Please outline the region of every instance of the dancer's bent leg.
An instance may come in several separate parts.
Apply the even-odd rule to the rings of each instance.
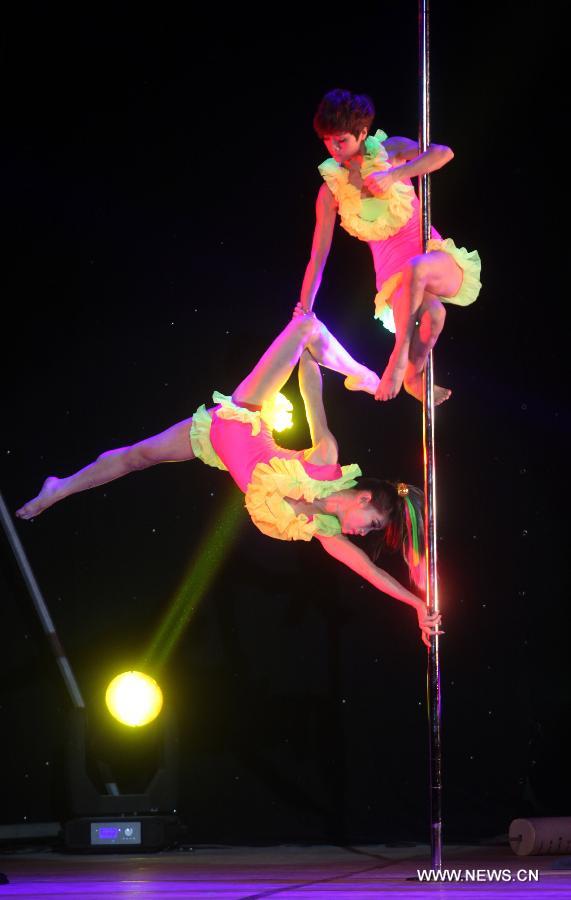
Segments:
[[[319,363],[345,375],[362,378],[363,386],[354,388],[374,392],[378,383],[377,376],[365,367],[356,362],[318,319],[312,314],[296,315],[273,342],[249,375],[242,381],[233,393],[233,399],[237,404],[244,403],[259,405],[279,391],[287,381],[299,359],[302,352],[306,347]]]
[[[462,271],[450,254],[440,251],[432,251],[413,258],[404,270],[402,283],[391,299],[396,328],[395,345],[388,362],[375,395],[378,400],[387,400],[395,398],[403,384],[409,359],[411,341],[414,333],[419,310],[425,298],[425,292],[441,297],[454,297],[461,287],[463,275]]]
[[[434,346],[444,326],[446,315],[445,309],[439,298],[425,292],[425,298],[417,314],[418,325],[415,329],[411,342],[408,363],[404,379],[404,389],[412,396],[422,402],[423,394],[422,373],[424,369],[428,355]],[[440,405],[451,396],[451,390],[434,384],[434,405]]]
[[[380,380],[376,373],[354,360],[346,350],[321,322],[318,335],[308,344],[307,348],[315,360],[321,365],[347,376],[345,380],[345,386],[348,390],[359,391],[375,394]]]
[[[134,472],[165,462],[178,462],[193,459],[194,455],[190,443],[189,434],[192,418],[180,422],[161,433],[130,446],[115,449],[104,452],[97,459],[74,474],[65,478],[50,477],[45,481],[38,496],[27,503],[16,512],[17,516],[23,519],[33,518],[57,502],[73,494],[99,486]]]

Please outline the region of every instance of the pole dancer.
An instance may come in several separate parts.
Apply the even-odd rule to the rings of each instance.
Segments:
[[[433,370],[433,355],[430,349],[426,359],[423,382],[423,444],[425,503],[425,557],[426,561],[427,609],[440,620],[437,568],[436,473],[434,430],[434,412],[435,394]],[[427,706],[429,731],[430,801],[431,833],[431,860],[433,869],[440,869],[442,865],[442,770],[439,635],[435,634],[429,639],[427,674]],[[429,0],[419,0],[419,146],[421,153],[425,153],[430,144]],[[430,243],[431,227],[430,182],[429,176],[426,172],[419,180],[421,232],[423,254],[427,254]]]
[[[330,250],[337,213],[344,229],[357,238],[367,242],[372,252],[376,275],[375,317],[390,331],[395,333],[395,345],[375,393],[376,400],[389,400],[397,396],[403,384],[409,394],[422,402],[422,374],[427,357],[443,328],[446,314],[443,302],[464,306],[476,301],[480,288],[480,260],[477,252],[456,247],[452,239],[443,240],[434,228],[425,248],[421,247],[419,203],[410,178],[433,172],[449,162],[454,154],[448,146],[429,144],[419,152],[418,142],[402,137],[389,137],[379,129],[373,137],[368,135],[376,111],[369,96],[336,89],[323,96],[314,118],[314,128],[332,156],[318,167],[324,181],[318,193],[316,205],[316,221],[310,257],[302,283],[300,302],[304,309],[312,309]],[[437,405],[450,398],[451,390],[435,385],[433,402]]]
[[[427,612],[425,602],[373,562],[382,550],[402,550],[413,583],[423,591],[425,585],[423,507],[422,493],[412,485],[364,478],[358,465],[339,466],[337,442],[329,429],[323,403],[320,364],[355,380],[366,393],[375,394],[379,381],[377,375],[354,360],[314,314],[301,314],[297,314],[277,337],[248,376],[238,386],[230,398],[214,392],[215,407],[209,410],[203,405],[192,416],[157,435],[130,446],[107,451],[77,473],[64,478],[48,477],[38,496],[16,511],[21,519],[31,519],[64,498],[160,463],[199,459],[211,466],[227,470],[245,495],[245,505],[254,524],[267,536],[283,540],[309,540],[315,535],[327,553],[384,592],[415,609],[423,641],[428,646],[430,637],[438,632],[439,616]],[[298,363],[299,380],[313,446],[301,452],[281,448],[273,438],[268,421],[268,409]],[[363,536],[378,531],[377,546],[371,557],[345,535]]]

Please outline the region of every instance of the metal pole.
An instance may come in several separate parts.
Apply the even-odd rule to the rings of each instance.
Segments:
[[[53,622],[21,542],[13,524],[12,519],[3,498],[0,493],[0,518],[9,543],[31,597],[42,626],[48,640],[73,704],[77,708],[84,708],[85,705],[80,689],[58,636]]]
[[[436,482],[434,424],[433,367],[433,355],[431,351],[426,362],[423,380],[423,433],[425,512],[425,547],[427,578],[427,605],[430,612],[439,612],[437,565]],[[427,700],[429,733],[431,842],[432,869],[440,869],[442,864],[442,771],[439,636],[431,637],[428,655],[427,680]],[[430,144],[430,82],[429,59],[429,0],[419,0],[419,140],[420,152],[424,152]],[[426,252],[431,229],[430,212],[430,176],[426,174],[419,179],[420,193],[422,251]]]

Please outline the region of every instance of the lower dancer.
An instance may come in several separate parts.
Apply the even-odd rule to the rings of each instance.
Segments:
[[[328,553],[379,589],[415,609],[424,642],[428,647],[430,636],[438,632],[440,616],[428,613],[425,602],[374,563],[373,559],[346,537],[379,531],[379,539],[373,555],[374,560],[382,550],[402,549],[412,580],[420,589],[424,587],[422,493],[411,485],[364,478],[358,465],[339,466],[337,442],[328,428],[322,396],[320,364],[352,378],[353,384],[374,395],[379,383],[378,376],[354,360],[319,320],[312,314],[296,315],[269,347],[250,374],[240,383],[230,398],[214,392],[213,399],[217,405],[208,410],[203,404],[192,416],[161,433],[133,445],[108,451],[74,474],[64,478],[48,477],[38,496],[16,511],[21,519],[31,519],[68,496],[109,482],[125,475],[161,463],[200,459],[209,465],[227,470],[245,495],[245,505],[254,524],[266,535],[283,540],[310,540],[314,535]],[[270,427],[270,407],[298,362],[300,383],[313,445],[303,452],[281,448],[273,438]]]

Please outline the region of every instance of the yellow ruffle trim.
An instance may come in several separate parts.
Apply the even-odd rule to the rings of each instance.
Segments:
[[[252,474],[252,480],[248,486],[245,497],[245,503],[252,520],[258,529],[270,537],[281,540],[300,540],[309,541],[316,533],[326,537],[341,533],[341,527],[337,516],[317,514],[311,520],[304,514],[297,515],[285,498],[296,500],[303,499],[308,502],[326,497],[335,492],[353,487],[357,484],[356,479],[362,474],[358,465],[354,464],[342,467],[342,476],[332,481],[320,481],[308,475],[299,460],[274,457],[267,463],[258,463]]]
[[[237,421],[251,425],[251,431],[253,437],[260,433],[262,421],[266,421],[263,411],[252,411],[235,404],[230,397],[215,391],[213,394],[213,401],[221,406],[216,413],[219,418]],[[266,422],[270,425],[272,423]]]
[[[390,299],[392,295],[402,282],[403,276],[402,272],[398,272],[382,283],[381,291],[376,294],[374,302],[375,306],[374,318],[379,319],[385,328],[393,334],[396,330],[392,309],[390,305]]]
[[[411,186],[397,181],[383,197],[372,197],[362,198],[360,190],[349,182],[349,171],[330,157],[317,168],[338,202],[342,227],[351,235],[365,241],[383,240],[397,233],[411,218],[413,211],[414,190]],[[388,136],[380,130],[374,136],[366,137],[364,159],[360,170],[363,180],[374,171],[388,171],[391,167],[387,153],[382,143]]]
[[[481,268],[481,261],[478,251],[468,251],[463,247],[457,247],[451,238],[442,240],[430,239],[427,246],[428,251],[441,250],[450,254],[463,271],[463,280],[459,291],[453,298],[442,297],[442,302],[463,306],[467,306],[471,304],[477,299],[482,285],[480,280]]]
[[[442,240],[434,239],[428,240],[427,251],[441,250],[450,254],[463,271],[463,280],[459,292],[453,297],[441,297],[442,302],[462,306],[468,306],[476,300],[481,288],[480,276],[481,268],[481,260],[477,251],[468,251],[463,247],[457,248],[452,238]],[[403,277],[402,272],[398,272],[384,282],[375,297],[375,309],[374,318],[379,319],[385,328],[395,334],[394,317],[390,303],[390,299],[395,291],[400,286]]]
[[[190,430],[190,438],[191,446],[195,456],[208,465],[222,470],[227,471],[227,468],[214,450],[210,439],[211,417],[204,404],[195,411],[192,417],[192,422]]]

